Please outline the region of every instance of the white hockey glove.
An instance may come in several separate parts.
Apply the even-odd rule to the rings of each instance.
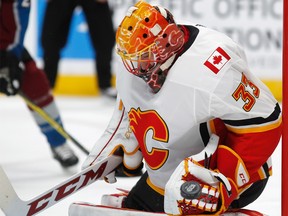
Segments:
[[[82,165],[82,169],[87,167],[98,161],[102,160],[108,156],[112,154],[123,155],[123,170],[129,175],[133,176],[134,173],[138,173],[143,166],[142,162],[143,158],[141,151],[139,149],[138,143],[134,135],[130,129],[129,125],[129,121],[126,113],[121,101],[117,97],[116,107],[113,114],[108,126],[103,134],[94,146],[91,152],[87,158]],[[116,182],[115,171],[106,176],[104,180],[110,183]]]
[[[225,212],[232,200],[234,200],[238,195],[237,187],[233,181],[225,176],[221,173],[215,170],[210,170],[204,167],[193,159],[199,157],[199,153],[197,157],[193,156],[185,159],[179,164],[167,183],[165,189],[164,207],[165,213],[175,215],[196,215],[200,214],[219,215],[219,213]],[[213,135],[209,142],[219,141]],[[215,144],[213,148],[209,148],[215,150]],[[200,153],[205,155],[205,151]]]

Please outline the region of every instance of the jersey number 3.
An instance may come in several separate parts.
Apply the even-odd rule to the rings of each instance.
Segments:
[[[130,127],[134,133],[146,162],[152,170],[156,170],[160,168],[166,161],[169,155],[169,151],[168,150],[155,147],[151,147],[147,148],[147,140],[151,140],[151,137],[147,137],[148,131],[152,130],[152,135],[152,139],[157,141],[167,143],[169,138],[168,127],[160,116],[157,112],[153,110],[143,111],[143,112],[138,108],[137,110],[132,108],[129,112]]]
[[[241,98],[245,103],[243,107],[243,109],[247,112],[248,112],[252,109],[256,102],[256,98],[258,98],[260,94],[260,91],[258,87],[249,80],[248,80],[246,76],[242,73],[242,77],[241,82],[237,88],[232,95],[233,98],[237,101]],[[253,91],[248,91],[248,89],[249,88]]]

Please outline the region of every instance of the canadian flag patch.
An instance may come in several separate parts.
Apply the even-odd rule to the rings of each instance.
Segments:
[[[204,65],[210,69],[210,70],[216,74],[221,70],[224,66],[231,58],[221,47],[218,47],[210,56],[205,62]]]

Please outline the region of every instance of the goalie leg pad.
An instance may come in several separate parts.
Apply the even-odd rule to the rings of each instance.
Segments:
[[[114,215],[121,216],[167,216],[167,214],[163,213],[146,212],[137,210],[121,208],[115,208],[104,206],[94,205],[87,203],[72,203],[69,208],[69,216],[93,216],[97,215],[110,216],[116,216]]]
[[[98,215],[109,216],[116,216],[114,215],[121,216],[168,216],[167,214],[163,213],[145,212],[136,210],[120,208],[114,208],[105,206],[95,205],[88,203],[83,203],[79,202],[77,203],[72,203],[69,207],[69,211],[68,215],[71,216],[94,216]],[[220,215],[221,216],[265,216],[265,215],[259,212],[251,210],[241,209],[235,212],[227,212]]]

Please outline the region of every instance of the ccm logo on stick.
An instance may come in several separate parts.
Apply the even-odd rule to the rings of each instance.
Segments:
[[[46,208],[50,203],[55,203],[69,195],[77,191],[83,187],[84,187],[90,183],[102,177],[102,175],[106,167],[108,162],[106,160],[95,172],[94,170],[90,170],[85,173],[81,175],[76,177],[65,184],[55,189],[48,192],[44,195],[28,204],[30,207],[27,216],[31,216]]]

